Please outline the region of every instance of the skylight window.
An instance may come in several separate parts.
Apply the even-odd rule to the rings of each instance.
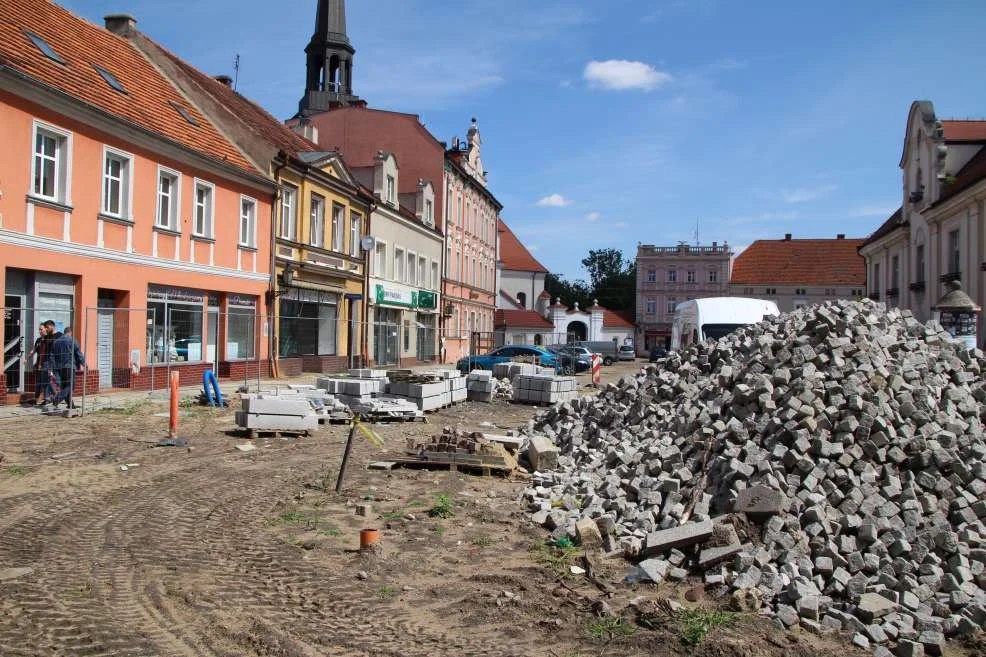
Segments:
[[[126,95],[128,93],[124,86],[116,79],[114,75],[107,70],[99,66],[93,65],[93,67],[107,83],[111,87],[115,90]]]
[[[173,101],[169,101],[172,106],[190,125],[194,126],[198,126],[197,122],[187,109],[177,103]]]
[[[66,62],[42,37],[30,31],[24,30],[25,34],[38,49],[41,50],[44,55],[50,59],[64,65]]]

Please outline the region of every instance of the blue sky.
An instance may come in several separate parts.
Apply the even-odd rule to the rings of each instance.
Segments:
[[[760,238],[801,237],[866,236],[901,203],[899,161],[907,112],[913,99],[931,99],[940,117],[986,116],[986,86],[979,71],[986,56],[986,14],[978,1],[744,2],[737,0],[599,1],[507,0],[348,0],[349,35],[356,48],[354,89],[374,107],[418,113],[439,140],[463,136],[472,115],[479,119],[491,189],[505,206],[503,217],[548,269],[572,277],[585,276],[579,261],[592,248],[616,247],[632,258],[637,243],[668,244],[694,239],[697,224],[701,242],[726,241],[740,248]],[[67,7],[99,24],[105,13],[127,11],[137,16],[139,28],[205,72],[230,74],[235,53],[241,53],[240,91],[283,119],[293,115],[304,87],[304,49],[313,29],[316,0],[62,0]]]

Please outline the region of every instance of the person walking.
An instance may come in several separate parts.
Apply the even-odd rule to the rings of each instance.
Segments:
[[[45,366],[50,342],[48,338],[48,326],[43,323],[39,325],[38,336],[31,350],[25,357],[25,362],[31,365],[34,372],[35,382],[34,405],[40,406],[48,401],[50,395],[49,378],[47,370]]]
[[[51,344],[46,364],[47,369],[57,377],[60,389],[53,402],[55,409],[60,402],[64,401],[67,408],[76,408],[72,396],[76,371],[81,371],[85,362],[85,358],[78,343],[74,338],[71,327],[66,327],[63,333]]]

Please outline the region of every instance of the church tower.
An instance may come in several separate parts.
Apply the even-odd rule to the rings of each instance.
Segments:
[[[306,92],[299,104],[299,116],[308,116],[342,106],[365,105],[363,101],[353,94],[352,73],[355,50],[351,44],[346,32],[345,0],[318,0],[315,33],[305,50],[307,58]]]

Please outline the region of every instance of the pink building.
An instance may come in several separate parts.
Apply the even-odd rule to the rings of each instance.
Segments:
[[[168,369],[181,371],[183,383],[200,382],[203,370],[214,367],[220,375],[236,372],[241,362],[266,358],[266,346],[257,329],[269,283],[269,250],[272,183],[127,41],[45,0],[5,0],[0,6],[0,138],[5,154],[0,160],[0,298],[5,309],[0,344],[6,345],[0,382],[0,403],[33,389],[33,371],[16,355],[31,348],[38,323],[50,319],[63,326],[73,325],[88,359],[90,388],[136,387],[163,386]],[[111,29],[133,24],[132,17],[107,17]]]

